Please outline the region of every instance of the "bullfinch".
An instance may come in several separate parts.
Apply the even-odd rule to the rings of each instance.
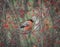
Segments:
[[[23,24],[19,27],[22,28],[25,30],[23,31],[28,31],[32,29],[33,23],[34,21],[31,19],[28,20],[23,23],[21,23]]]

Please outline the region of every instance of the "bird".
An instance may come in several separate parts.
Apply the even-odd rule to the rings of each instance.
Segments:
[[[23,23],[22,24],[20,27],[21,28],[25,29],[24,30],[24,31],[28,31],[32,29],[33,25],[33,22],[35,22],[31,19],[29,19]]]

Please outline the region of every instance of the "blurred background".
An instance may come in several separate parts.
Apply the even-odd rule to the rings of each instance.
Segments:
[[[0,47],[60,47],[60,0],[0,0]],[[22,33],[25,32],[21,30],[20,27],[22,23],[29,19],[31,19],[31,17],[34,21],[34,24],[31,31],[31,34]]]

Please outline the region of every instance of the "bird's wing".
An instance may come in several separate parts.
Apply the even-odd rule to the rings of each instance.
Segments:
[[[29,26],[29,24],[27,20],[26,22],[24,22],[21,26],[21,28],[23,28],[27,26]]]

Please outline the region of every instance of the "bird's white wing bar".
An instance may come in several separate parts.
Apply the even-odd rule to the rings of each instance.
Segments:
[[[27,26],[29,26],[29,24],[27,20],[26,22],[25,22],[20,26],[23,28]]]

